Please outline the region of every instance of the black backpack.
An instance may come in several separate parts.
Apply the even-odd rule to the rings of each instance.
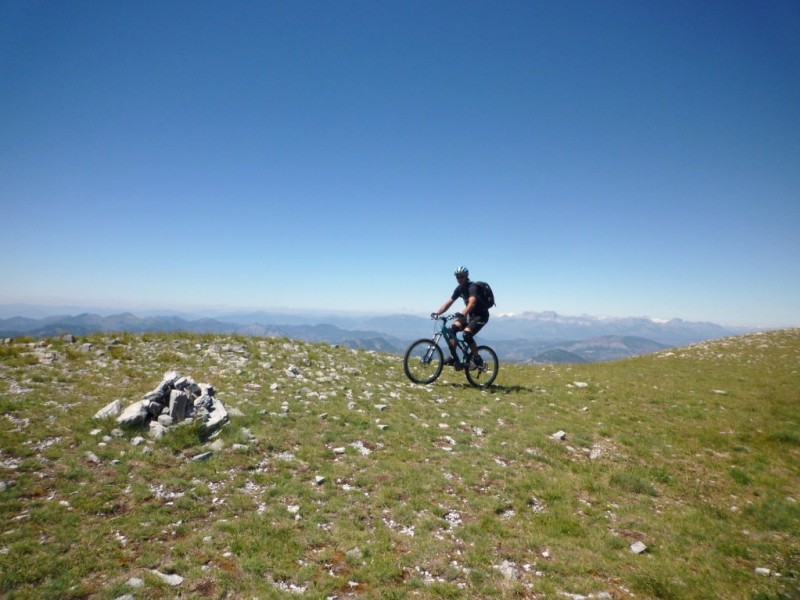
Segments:
[[[482,281],[476,281],[473,283],[477,286],[478,296],[487,308],[490,308],[496,306],[495,299],[491,286],[487,283]]]

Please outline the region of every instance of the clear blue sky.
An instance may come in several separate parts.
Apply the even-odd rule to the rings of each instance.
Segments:
[[[601,316],[644,316],[767,326],[800,325],[800,2],[787,1],[397,1],[8,1],[0,3],[0,301],[130,308],[299,308],[427,314],[438,307],[454,288],[453,268],[465,263],[474,277],[492,282],[502,312],[542,311]]]

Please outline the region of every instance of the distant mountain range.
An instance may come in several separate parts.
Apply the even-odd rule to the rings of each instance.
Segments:
[[[0,318],[0,338],[23,336],[50,337],[69,333],[78,336],[99,332],[177,332],[235,334],[289,338],[399,354],[415,339],[432,336],[434,324],[427,318],[405,315],[356,315],[271,312],[232,313],[210,318],[192,318],[175,314],[142,316],[126,313],[102,315],[88,312],[75,315]],[[493,346],[502,360],[517,362],[593,362],[623,358],[706,340],[741,334],[753,329],[729,328],[706,322],[690,322],[679,319],[660,321],[644,318],[600,318],[588,316],[565,316],[552,312],[528,312],[517,315],[494,315],[480,336],[481,342]],[[8,314],[13,307],[0,307],[0,314]]]

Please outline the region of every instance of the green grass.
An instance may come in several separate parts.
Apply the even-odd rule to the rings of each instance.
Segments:
[[[614,363],[553,366],[503,365],[496,386],[486,391],[470,388],[462,374],[449,370],[432,386],[414,386],[405,379],[399,357],[277,339],[203,335],[92,335],[75,343],[24,339],[0,346],[0,479],[6,488],[0,492],[0,596],[11,599],[56,598],[112,599],[130,592],[137,598],[549,598],[606,593],[613,598],[703,598],[779,599],[800,597],[800,329],[715,341]],[[174,428],[163,440],[131,445],[139,430],[115,432],[114,421],[92,421],[93,413],[115,399],[136,401],[172,369],[214,385],[220,400],[242,412],[210,440],[197,425]],[[185,577],[177,591],[158,579],[153,571]],[[629,550],[635,540],[646,543],[648,551],[638,556]],[[145,580],[142,590],[128,587],[131,576]],[[209,461],[190,460],[215,445]],[[302,377],[288,377],[289,365],[297,365]],[[550,437],[561,429],[568,434],[562,442]],[[781,576],[757,575],[760,566]],[[43,357],[42,351],[57,353],[55,362]],[[511,579],[500,571],[513,566]]]

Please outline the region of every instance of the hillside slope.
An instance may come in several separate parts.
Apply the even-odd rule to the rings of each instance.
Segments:
[[[396,356],[281,339],[188,334],[94,335],[79,339],[20,340],[0,346],[0,401],[5,426],[0,431],[0,517],[6,525],[0,541],[0,594],[8,598],[172,598],[383,598],[387,597],[452,598],[786,598],[800,595],[800,329],[717,340],[618,362],[561,366],[502,365],[497,386],[485,392],[469,387],[462,373],[449,371],[431,387],[410,385]],[[154,388],[171,369],[213,385],[232,418],[216,437],[207,440],[197,423],[177,426],[157,441],[138,428],[119,429],[114,419],[94,420],[95,412],[117,399],[127,406]]]

